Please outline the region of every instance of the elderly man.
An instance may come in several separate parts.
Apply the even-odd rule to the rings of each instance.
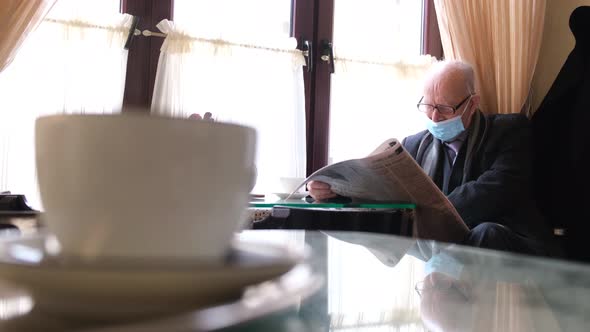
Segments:
[[[444,61],[435,65],[428,75],[424,85],[423,94],[417,106],[419,111],[425,114],[427,129],[404,139],[402,145],[447,196],[471,230],[465,244],[502,250],[541,255],[556,253],[549,229],[536,209],[531,192],[531,140],[528,120],[525,116],[517,114],[501,115],[485,115],[478,109],[480,98],[474,89],[474,72],[470,65],[456,61]],[[315,181],[308,184],[310,195],[317,200],[326,200],[336,196],[327,184]]]

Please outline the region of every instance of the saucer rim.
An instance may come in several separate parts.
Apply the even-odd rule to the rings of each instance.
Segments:
[[[271,262],[255,263],[245,263],[237,261],[230,262],[217,260],[189,259],[171,259],[161,258],[153,259],[147,258],[143,259],[135,258],[103,258],[91,259],[80,256],[51,254],[47,248],[43,248],[42,244],[31,244],[26,241],[46,241],[55,236],[47,232],[38,234],[24,235],[16,234],[0,239],[0,267],[7,265],[11,267],[48,270],[55,269],[62,270],[67,269],[73,272],[83,272],[110,271],[114,273],[132,273],[156,271],[160,273],[164,271],[174,274],[183,273],[197,273],[204,270],[209,272],[220,271],[224,273],[231,269],[239,271],[288,265],[292,267],[309,257],[309,248],[298,251],[288,246],[273,243],[269,243],[243,239],[237,236],[233,238],[228,250],[242,251],[255,256],[265,256],[270,258]],[[45,257],[39,262],[32,262],[19,259],[1,249],[3,245],[26,245],[41,250]]]
[[[5,260],[7,255],[11,255],[5,247],[0,252],[0,280],[25,290],[45,308],[53,308],[58,315],[64,315],[86,319],[94,319],[96,308],[108,320],[117,320],[121,317],[146,316],[190,310],[198,310],[239,300],[242,292],[248,288],[281,278],[305,263],[305,256],[301,255],[298,261],[289,261],[275,253],[275,260],[265,265],[254,265],[231,268],[223,265],[218,269],[203,268],[199,269],[129,269],[131,270],[74,268],[56,265],[52,266],[14,263]],[[240,239],[242,243],[257,244],[263,243],[276,248],[284,253],[288,250],[295,252],[294,248],[280,244]],[[31,236],[13,237],[11,243],[20,243],[32,238]],[[9,241],[0,238],[0,243]],[[151,301],[141,301],[147,298]],[[35,242],[28,245],[35,246]]]

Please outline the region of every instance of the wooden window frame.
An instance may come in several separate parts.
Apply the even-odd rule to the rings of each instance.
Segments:
[[[153,93],[156,72],[160,49],[164,38],[154,37],[135,36],[132,40],[129,50],[125,84],[125,88],[123,106],[123,111],[132,111],[149,112]],[[146,29],[153,31],[157,23],[164,19],[173,19],[173,0],[121,0],[121,11],[135,16],[139,17],[138,29],[142,31]]]
[[[324,0],[292,0],[292,34],[300,43],[306,39],[311,41],[314,50],[313,71],[304,70],[306,126],[307,170],[308,175],[327,164],[329,147],[330,97],[330,65],[320,60],[320,44],[322,40],[333,40],[333,18],[334,8],[334,1]],[[129,51],[123,106],[125,112],[135,110],[149,112],[152,98],[159,54],[164,39],[156,37],[134,36]],[[138,28],[141,32],[145,29],[152,30],[163,19],[173,19],[174,0],[121,0],[121,11],[140,17]],[[422,54],[430,54],[442,60],[443,52],[433,0],[423,0],[422,35]]]

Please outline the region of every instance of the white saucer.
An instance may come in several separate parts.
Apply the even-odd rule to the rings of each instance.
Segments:
[[[294,193],[290,196],[289,200],[300,200],[306,197],[309,194],[306,192],[302,192],[304,193],[296,192],[298,193]],[[288,196],[289,198],[290,193],[273,193],[273,195],[276,195],[279,199],[283,200],[287,199]]]
[[[153,264],[134,261],[115,261],[92,263],[50,254],[47,248],[53,239],[50,235],[0,239],[0,278],[21,286],[31,292],[36,308],[50,313],[77,317],[85,319],[102,320],[137,318],[190,310],[206,307],[238,299],[247,287],[281,276],[299,264],[305,255],[292,249],[264,243],[250,242],[237,238],[226,262],[198,263],[172,262]]]

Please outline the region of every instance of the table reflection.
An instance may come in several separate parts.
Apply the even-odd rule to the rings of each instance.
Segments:
[[[404,255],[413,242],[405,240],[401,241],[392,241],[385,238],[373,238],[367,244],[350,234],[327,233],[328,255],[328,314],[330,318],[330,330],[344,330],[363,327],[372,328],[386,327],[404,330],[420,331],[421,322],[419,297],[413,291],[415,285],[423,273],[423,262],[412,256]],[[358,243],[352,244],[346,240]]]
[[[441,243],[375,234],[351,232],[306,232],[304,240],[298,231],[300,244],[310,243],[315,251],[312,260],[316,262],[315,266],[326,273],[327,282],[322,291],[302,303],[299,310],[304,311],[311,306],[315,310],[314,319],[300,313],[299,318],[312,325],[307,328],[334,331],[568,331],[584,322],[585,318],[579,305],[588,306],[585,301],[578,303],[575,313],[562,313],[559,301],[563,301],[564,278],[578,272],[590,277],[590,270],[586,266],[545,259],[510,254]],[[588,294],[589,282],[576,277],[578,289]],[[273,239],[277,231],[262,231],[256,235],[261,239]]]
[[[27,314],[33,309],[33,300],[29,294],[29,293],[15,285],[4,282],[0,283],[0,320],[10,320]]]
[[[284,245],[297,250],[310,250],[307,265],[325,281],[318,291],[309,296],[302,296],[289,307],[225,329],[230,331],[497,331],[585,331],[590,321],[586,316],[590,308],[590,266],[563,261],[519,255],[388,235],[352,232],[284,231],[280,230],[256,231],[248,230],[237,234],[245,239]],[[130,322],[126,325],[86,323],[49,316],[36,310],[27,294],[14,285],[0,283],[0,328],[4,331],[18,331],[49,327],[53,330],[121,331],[199,331],[205,326],[198,322],[204,318],[211,321],[223,318],[204,315],[207,311],[200,310],[147,321]],[[260,298],[250,297],[246,291],[240,311],[261,305]],[[281,293],[277,290],[268,293],[278,299]],[[246,312],[227,312],[239,317]],[[271,307],[273,301],[264,304]]]

